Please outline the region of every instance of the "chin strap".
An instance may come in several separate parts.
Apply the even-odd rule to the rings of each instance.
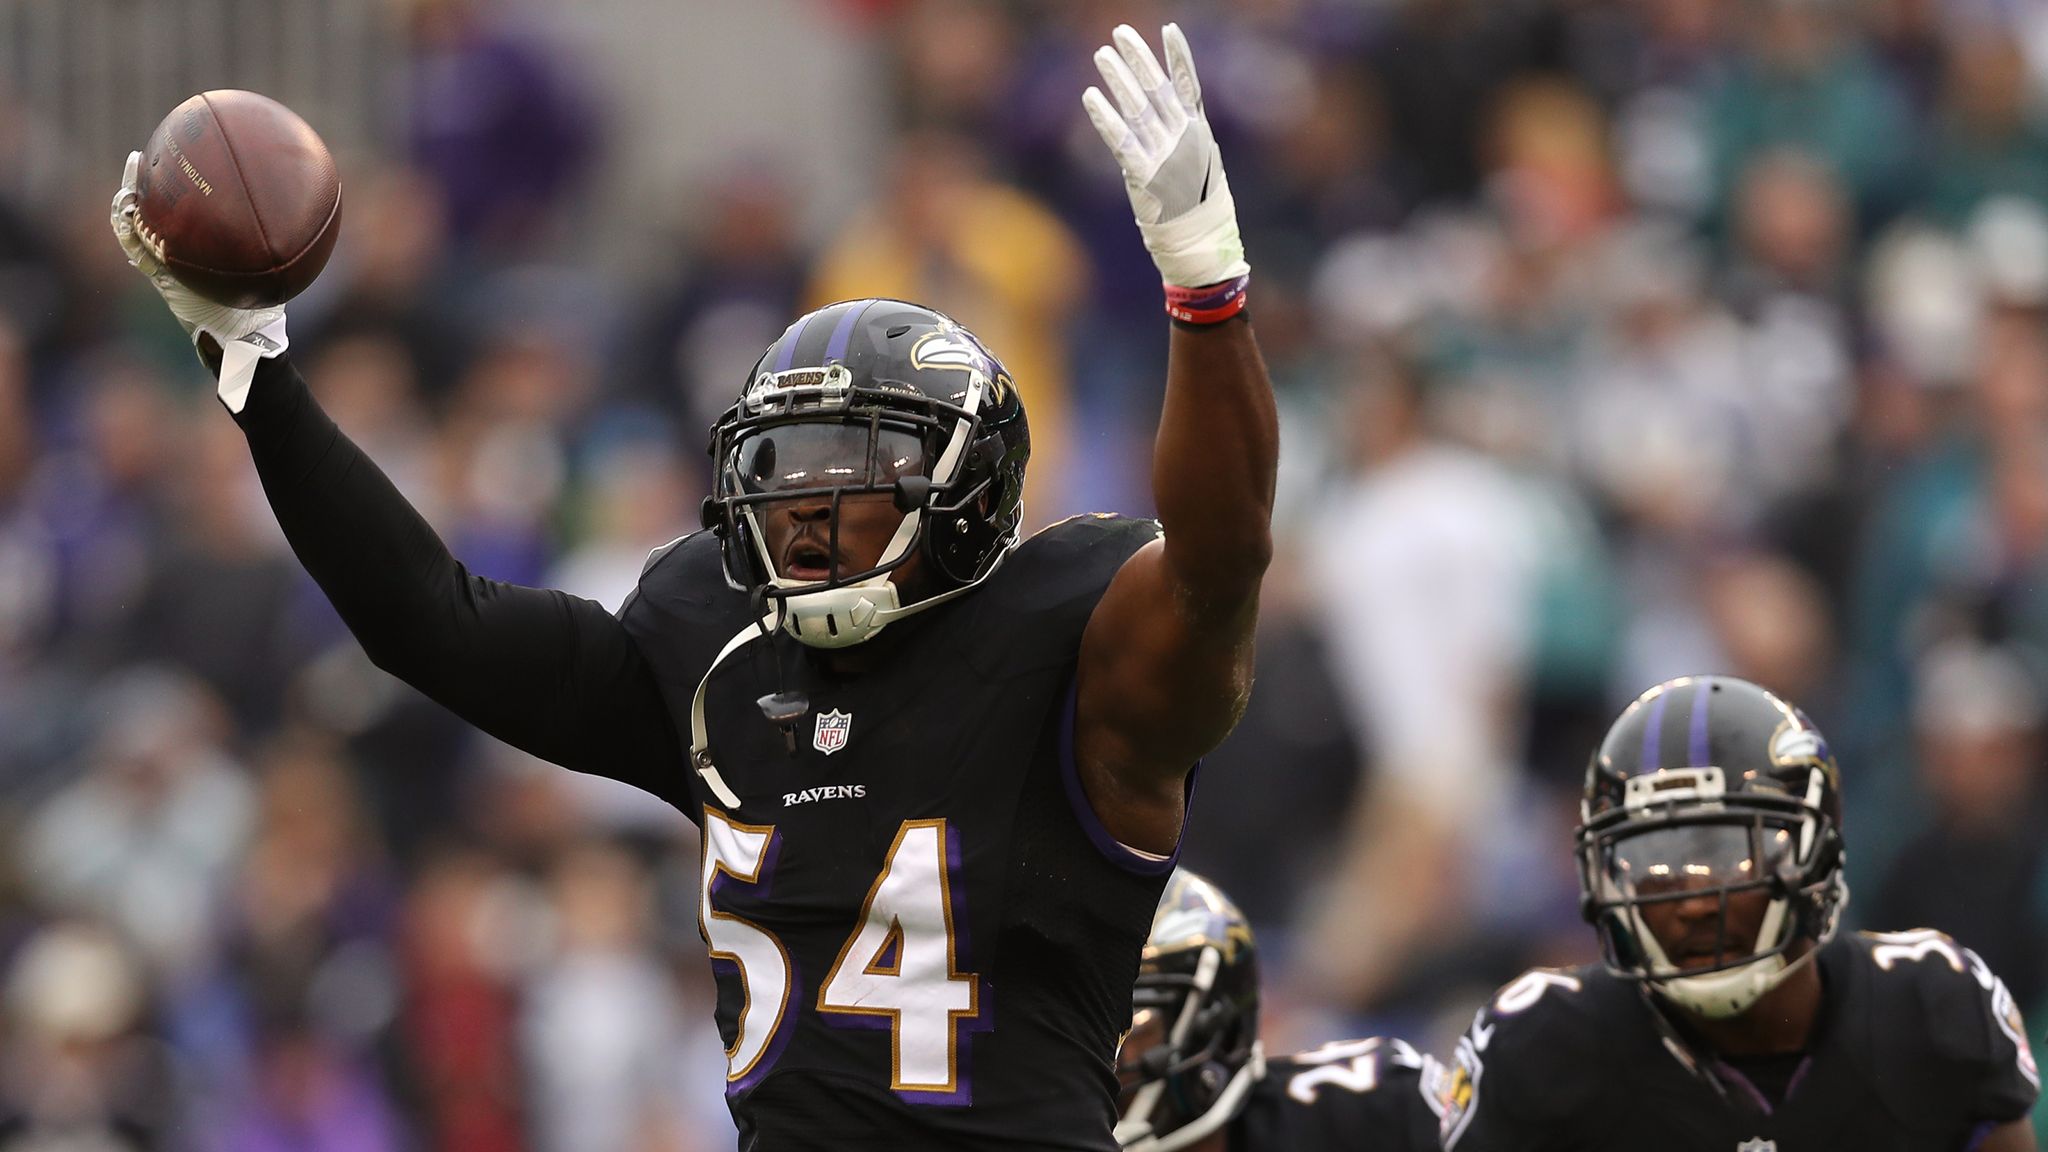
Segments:
[[[1152,1136],[1150,1122],[1126,1120],[1118,1124],[1115,1133],[1120,1142],[1122,1152],[1174,1152],[1188,1147],[1216,1132],[1237,1116],[1254,1086],[1264,1078],[1266,1072],[1262,1041],[1254,1041],[1248,1060],[1235,1074],[1209,1110],[1193,1121],[1162,1136]]]
[[[772,635],[780,612],[779,608],[772,608],[758,621],[744,627],[723,646],[700,680],[693,694],[690,719],[691,727],[691,763],[715,796],[730,810],[741,807],[741,801],[723,780],[709,754],[704,712],[705,691],[712,674],[725,659],[751,639]]]
[[[690,716],[691,737],[690,760],[693,767],[719,801],[730,810],[740,808],[742,801],[723,779],[711,757],[705,715],[706,690],[711,676],[723,661],[751,640],[774,636],[786,613],[783,601],[770,607],[758,621],[746,625],[723,646],[700,679],[692,697]],[[885,624],[949,601],[979,585],[977,581],[909,605],[876,610],[867,619],[871,625],[860,633],[859,640],[870,638]],[[835,595],[859,590],[847,587],[809,595]]]

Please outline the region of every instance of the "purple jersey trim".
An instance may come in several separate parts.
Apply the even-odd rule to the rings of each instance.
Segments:
[[[1716,1060],[1715,1065],[1716,1072],[1725,1083],[1731,1083],[1743,1089],[1766,1117],[1774,1114],[1774,1108],[1771,1103],[1749,1078],[1738,1069],[1724,1061]]]
[[[763,1052],[745,1076],[727,1082],[725,1093],[728,1097],[740,1095],[754,1088],[771,1074],[795,1029],[796,1019],[803,1006],[801,976],[795,957],[788,955],[785,945],[783,952],[789,964],[783,1002],[775,1032]],[[772,896],[772,885],[783,841],[780,830],[771,831],[755,881],[748,883],[728,874],[717,875],[712,879],[709,895],[714,905],[719,891],[726,883],[742,884],[753,890],[758,899],[766,900]],[[737,979],[740,969],[736,960],[713,959],[714,973],[722,965],[727,966]]]
[[[1074,754],[1074,733],[1078,693],[1078,679],[1070,683],[1062,711],[1059,750],[1062,779],[1071,808],[1091,842],[1104,857],[1125,870],[1142,875],[1154,876],[1168,873],[1176,866],[1185,837],[1185,813],[1191,806],[1200,762],[1190,768],[1185,785],[1183,834],[1171,855],[1161,859],[1154,859],[1119,842],[1103,825],[1091,805],[1079,780]]]

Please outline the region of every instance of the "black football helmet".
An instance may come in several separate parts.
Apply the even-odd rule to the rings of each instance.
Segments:
[[[1577,839],[1584,916],[1597,927],[1608,968],[1639,980],[1668,1001],[1709,1017],[1738,1016],[1783,979],[1809,952],[1791,955],[1802,940],[1816,947],[1832,937],[1846,902],[1839,771],[1824,736],[1800,710],[1765,689],[1729,676],[1679,678],[1652,688],[1631,704],[1610,728],[1588,767]],[[1711,933],[1703,925],[1673,940],[1652,931],[1647,912],[1706,897],[1719,903]],[[1769,895],[1752,939],[1746,924],[1731,932],[1730,900],[1751,891]]]
[[[1132,1027],[1119,1051],[1117,1068],[1123,1112],[1115,1132],[1124,1152],[1171,1152],[1195,1143],[1231,1121],[1244,1108],[1252,1085],[1264,1075],[1264,1058],[1257,1039],[1259,996],[1256,948],[1250,926],[1234,904],[1213,883],[1183,868],[1170,877],[1155,913],[1134,990]]]
[[[713,425],[709,449],[714,468],[713,492],[704,503],[704,525],[719,536],[727,580],[776,609],[784,629],[806,644],[835,648],[862,642],[892,620],[950,597],[988,577],[1021,538],[1023,483],[1030,447],[1025,408],[1007,371],[971,332],[934,310],[897,300],[865,299],[834,303],[797,319],[754,365],[742,395]],[[827,580],[797,581],[783,576],[766,549],[758,510],[766,503],[799,499],[831,501],[831,553],[837,556],[840,502],[849,495],[886,493],[904,518],[875,566],[859,573],[831,569]],[[903,604],[888,574],[920,554],[933,581],[919,602]]]

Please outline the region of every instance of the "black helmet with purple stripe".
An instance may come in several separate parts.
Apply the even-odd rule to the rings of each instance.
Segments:
[[[832,648],[862,641],[893,619],[977,584],[991,573],[1021,537],[1023,483],[1031,444],[1023,404],[1007,371],[971,332],[938,311],[898,300],[866,299],[834,303],[799,318],[761,355],[736,402],[713,425],[709,449],[714,468],[713,490],[705,503],[705,525],[720,536],[728,582],[771,603],[788,631],[808,644]],[[824,579],[793,579],[768,554],[759,516],[763,505],[781,501],[831,502],[831,553],[838,553],[838,505],[849,496],[887,494],[903,520],[876,563],[860,572],[832,570]],[[926,579],[914,601],[900,604],[888,574],[921,555]]]
[[[1758,685],[1724,675],[1672,679],[1645,692],[1613,723],[1588,766],[1577,838],[1584,915],[1598,928],[1607,967],[1702,1015],[1721,1017],[1742,1013],[1835,931],[1848,892],[1842,873],[1840,773],[1825,737],[1802,711]]]

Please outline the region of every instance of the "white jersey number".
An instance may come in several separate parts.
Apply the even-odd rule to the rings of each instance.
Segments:
[[[1316,1065],[1295,1074],[1288,1082],[1287,1095],[1303,1104],[1314,1105],[1319,1089],[1325,1085],[1355,1093],[1371,1092],[1378,1086],[1381,1060],[1396,1066],[1422,1068],[1423,1059],[1407,1042],[1397,1039],[1387,1041],[1374,1037],[1363,1040],[1336,1042],[1294,1057],[1297,1062]]]
[[[729,1081],[738,1081],[754,1070],[785,1019],[791,991],[791,967],[787,951],[775,936],[739,916],[716,910],[712,899],[722,880],[750,885],[764,881],[775,841],[774,827],[738,824],[707,807],[701,833],[703,853],[700,881],[699,925],[713,958],[736,962],[743,992],[743,1002],[733,1043],[726,1051]]]
[[[817,992],[816,1010],[830,1018],[883,1017],[891,1032],[892,1088],[899,1092],[952,1094],[961,1088],[957,1053],[960,1021],[978,1014],[978,977],[956,969],[948,832],[943,819],[904,821],[854,927]],[[706,807],[703,828],[704,855],[700,893],[700,926],[713,958],[733,961],[738,967],[744,999],[734,1040],[727,1052],[729,1081],[739,1081],[755,1071],[786,1022],[793,989],[792,966],[786,949],[773,934],[738,916],[715,908],[714,893],[726,883],[759,884],[773,868],[775,828],[739,824]]]
[[[892,1032],[892,1088],[899,1091],[952,1093],[958,1087],[956,1022],[977,1013],[978,981],[973,973],[960,973],[956,968],[945,824],[937,819],[905,821],[867,898],[856,933],[847,941],[819,991],[817,1006],[819,1013],[886,1017]]]

